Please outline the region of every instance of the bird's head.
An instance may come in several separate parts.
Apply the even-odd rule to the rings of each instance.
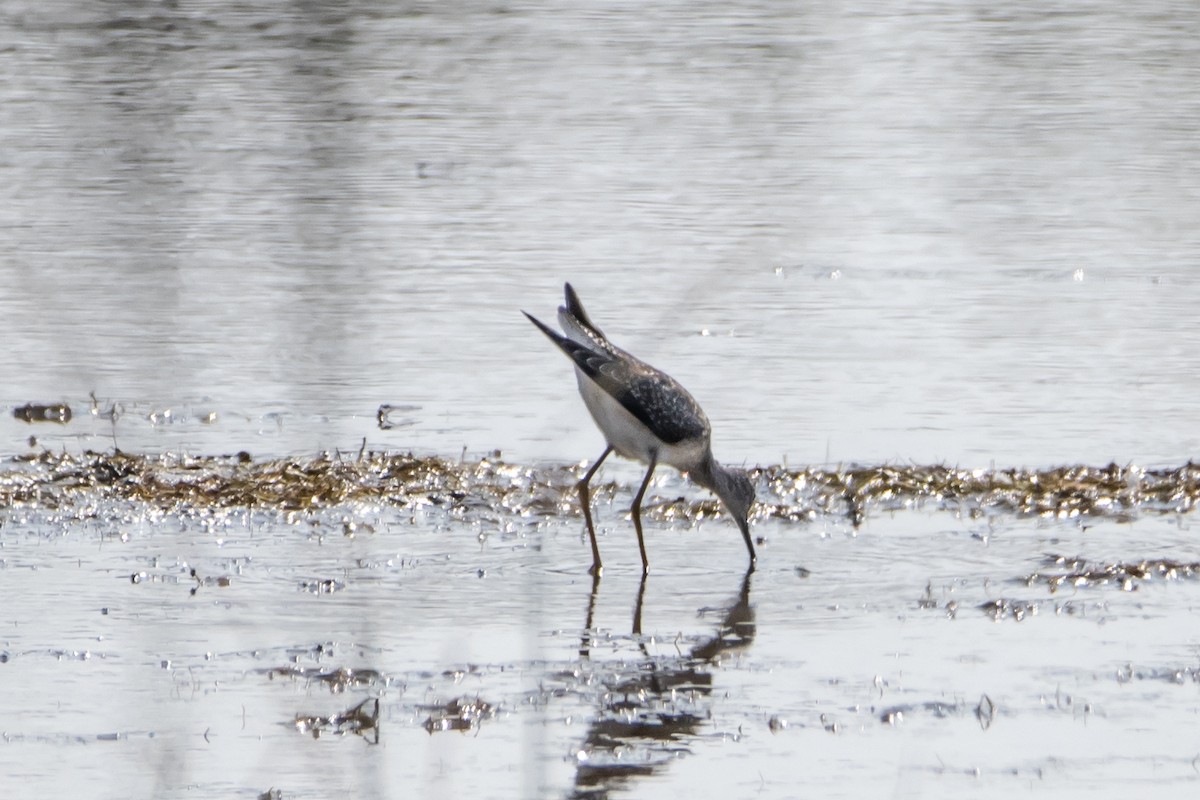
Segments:
[[[729,513],[733,516],[740,527],[745,528],[748,524],[748,518],[756,496],[754,485],[745,471],[735,469],[721,469],[716,476],[716,492]]]

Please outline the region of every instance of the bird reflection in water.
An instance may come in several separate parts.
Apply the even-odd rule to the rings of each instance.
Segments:
[[[624,662],[596,673],[603,689],[598,695],[598,709],[578,750],[574,798],[601,798],[633,779],[658,773],[673,757],[690,752],[689,739],[699,736],[711,717],[709,700],[713,687],[713,668],[726,655],[750,647],[756,635],[756,623],[750,600],[753,567],[745,572],[738,592],[728,604],[717,608],[724,613],[715,632],[684,652],[664,657],[651,655],[642,636],[642,615],[647,581],[645,575],[641,578],[632,623],[632,634],[643,656],[635,666]],[[598,576],[593,581],[579,653],[583,660],[591,660],[594,615],[600,584]],[[714,608],[699,608],[700,614],[709,614]]]

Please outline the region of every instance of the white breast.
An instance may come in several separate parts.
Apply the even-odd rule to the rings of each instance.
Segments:
[[[672,445],[665,444],[613,397],[577,368],[576,373],[580,391],[586,406],[608,442],[620,456],[649,464],[652,452],[657,452],[658,464],[666,464],[682,471],[693,470],[705,456],[708,442],[691,440]]]

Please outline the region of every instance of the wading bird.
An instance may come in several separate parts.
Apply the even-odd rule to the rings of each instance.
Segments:
[[[565,334],[561,335],[526,312],[521,312],[574,362],[580,394],[607,443],[605,450],[577,484],[593,553],[592,573],[599,576],[602,565],[590,508],[589,482],[610,452],[649,465],[631,507],[644,573],[649,569],[640,517],[640,506],[655,469],[660,463],[669,465],[688,475],[691,481],[715,493],[736,522],[744,538],[752,568],[757,558],[748,526],[748,515],[755,498],[755,489],[745,472],[720,466],[711,453],[711,426],[702,408],[685,388],[671,377],[612,344],[588,316],[570,284],[565,284],[565,305],[558,308],[558,320]]]

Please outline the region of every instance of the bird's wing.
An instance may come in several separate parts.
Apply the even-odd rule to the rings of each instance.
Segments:
[[[583,374],[615,399],[665,444],[674,444],[689,438],[701,438],[707,434],[708,422],[703,410],[686,389],[668,375],[615,348],[596,348],[559,334],[529,314],[522,313],[563,351]]]
[[[607,391],[619,400],[626,409],[666,444],[675,444],[690,439],[705,439],[708,435],[709,423],[700,405],[681,385],[669,376],[641,362],[623,365],[621,379],[615,387],[599,384]]]

